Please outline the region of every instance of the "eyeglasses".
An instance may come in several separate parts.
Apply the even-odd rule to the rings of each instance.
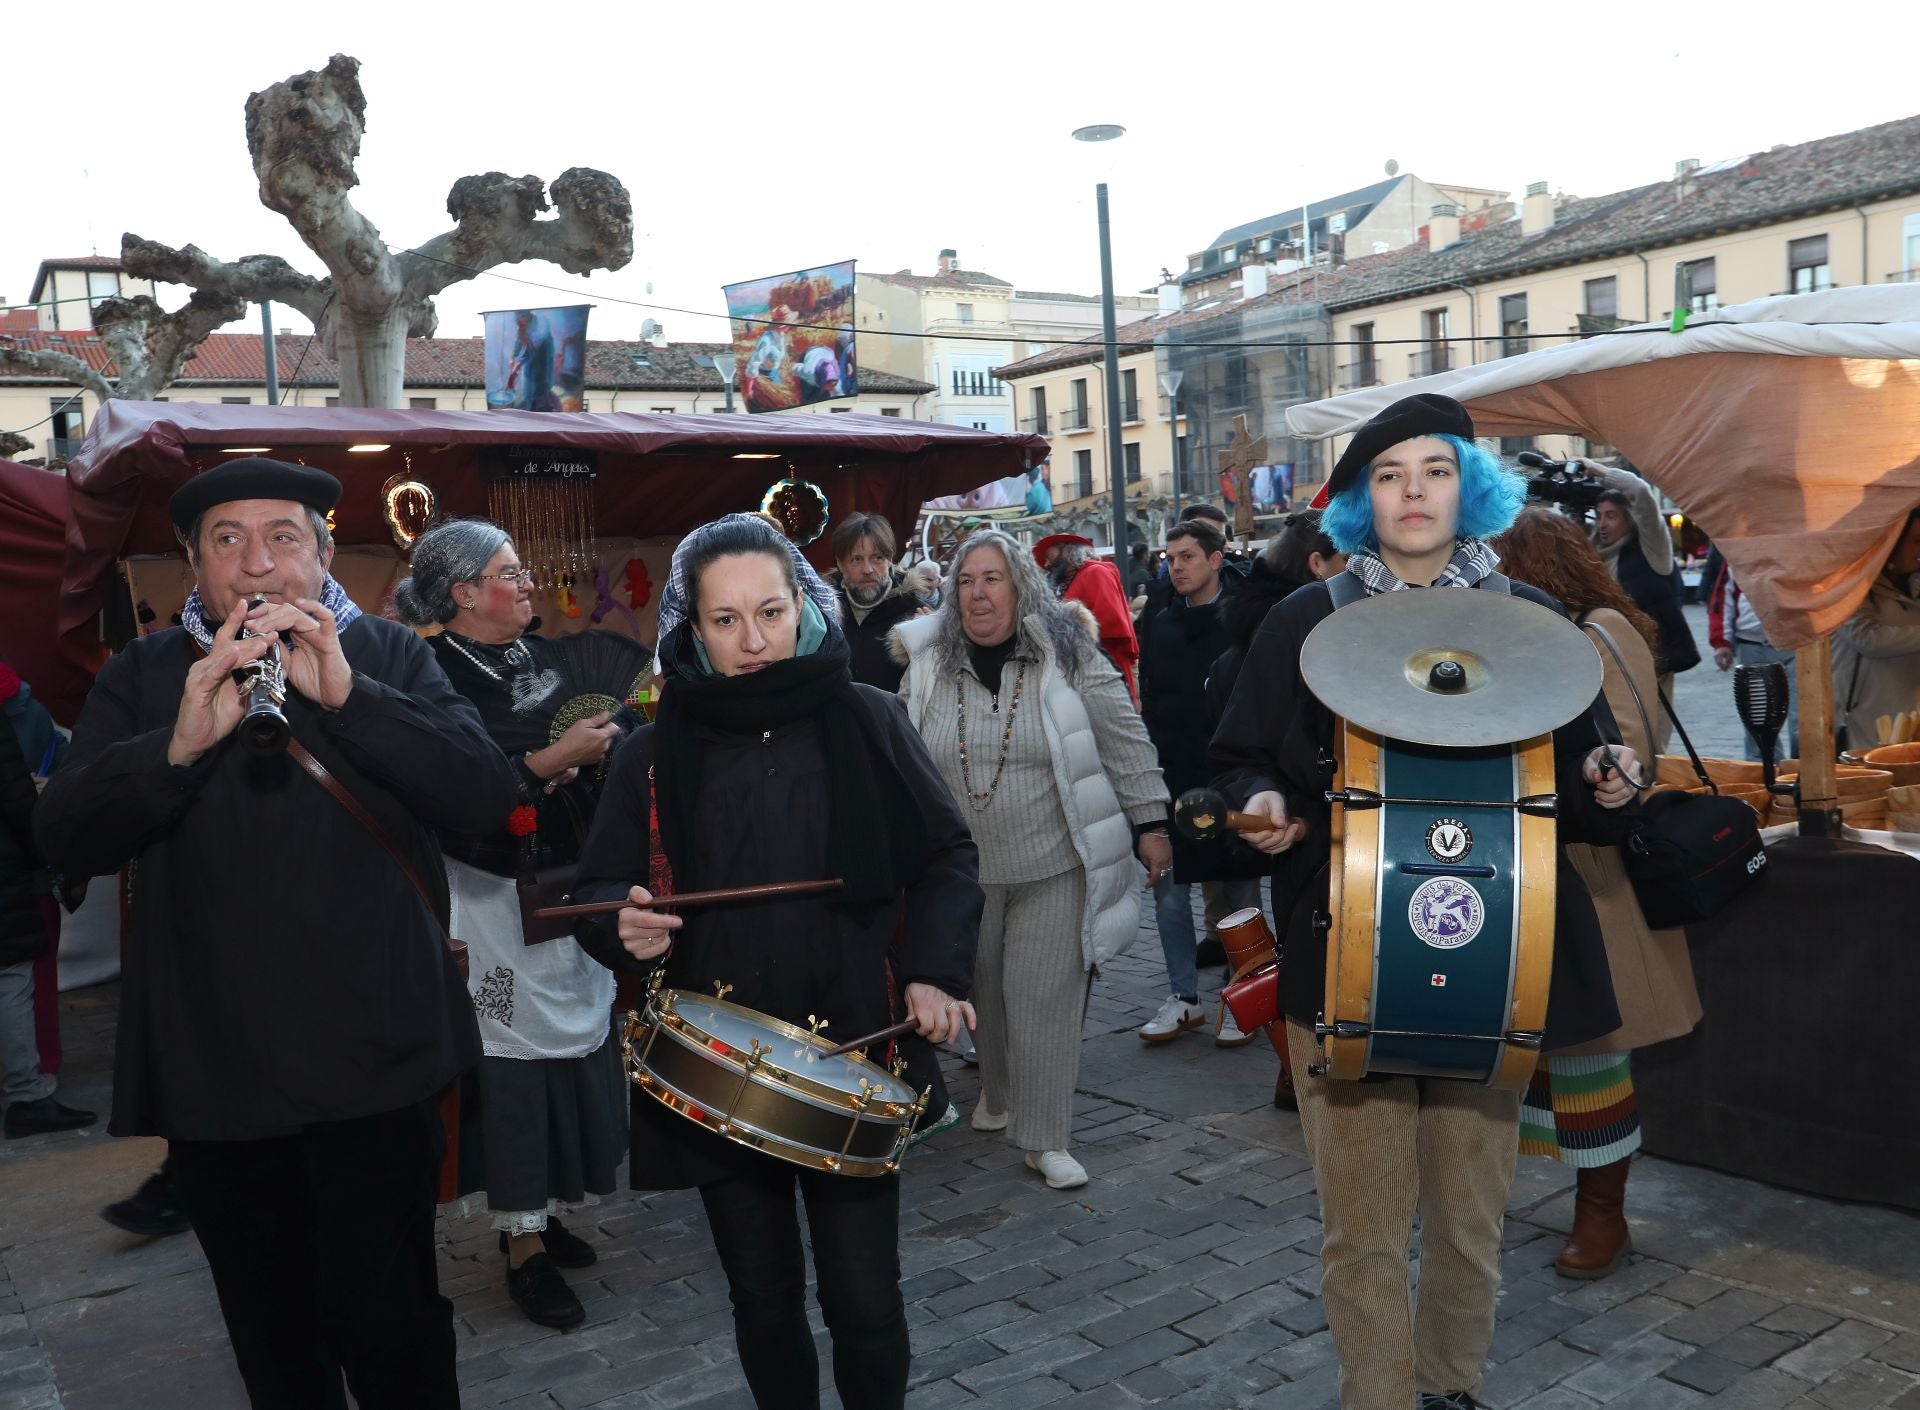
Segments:
[[[526,583],[531,584],[534,577],[534,571],[525,567],[517,567],[496,573],[479,575],[478,581],[494,579],[511,584]]]

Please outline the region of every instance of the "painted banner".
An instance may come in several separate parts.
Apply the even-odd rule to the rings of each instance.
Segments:
[[[488,408],[551,412],[583,410],[587,323],[590,305],[555,308],[497,311],[485,313],[485,371],[486,397]]]
[[[854,327],[854,261],[845,262],[724,286],[732,326],[738,388],[749,412],[780,411],[859,394]]]

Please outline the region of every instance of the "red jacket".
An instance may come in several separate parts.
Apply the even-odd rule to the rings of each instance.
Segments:
[[[1119,573],[1112,563],[1101,559],[1090,559],[1077,572],[1063,594],[1064,600],[1081,602],[1093,615],[1099,628],[1099,645],[1120,672],[1137,707],[1139,701],[1134,672],[1140,651],[1132,623],[1132,616]]]

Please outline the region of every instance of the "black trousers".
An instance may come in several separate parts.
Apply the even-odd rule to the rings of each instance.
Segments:
[[[821,1309],[832,1340],[834,1380],[844,1410],[902,1410],[910,1363],[909,1336],[899,1284],[899,1176],[853,1177],[804,1170],[769,1159],[760,1168],[700,1187],[714,1242],[728,1280],[742,1368],[759,1410],[818,1410],[818,1364],[806,1310],[806,1268],[795,1198],[796,1186],[805,1203]]]
[[[458,1410],[452,1304],[438,1293],[434,1237],[434,1178],[442,1138],[436,1111],[424,1105],[364,1118],[311,1126],[294,1135],[255,1141],[172,1141],[170,1154],[179,1190],[211,1268],[231,1343],[254,1410],[347,1410],[342,1374],[361,1410]]]

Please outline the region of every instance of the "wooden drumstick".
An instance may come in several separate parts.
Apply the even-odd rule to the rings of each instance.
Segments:
[[[643,905],[648,909],[661,910],[740,900],[760,899],[815,894],[839,890],[845,886],[842,878],[823,880],[763,884],[696,892],[658,896]],[[541,918],[569,918],[608,914],[629,908],[640,908],[641,904],[626,898],[602,902],[575,904],[540,908],[534,913]]]
[[[819,1060],[844,1055],[855,1050],[865,1048],[875,1043],[895,1038],[916,1031],[918,1025],[917,1020],[910,1019],[843,1044],[816,1055]]]
[[[1276,830],[1276,821],[1267,815],[1248,813],[1228,808],[1222,795],[1214,789],[1196,788],[1183,793],[1176,801],[1174,811],[1175,824],[1186,838],[1196,841],[1216,840],[1225,831],[1252,833]],[[1289,819],[1287,825],[1299,825],[1304,837],[1307,825],[1304,819]]]

